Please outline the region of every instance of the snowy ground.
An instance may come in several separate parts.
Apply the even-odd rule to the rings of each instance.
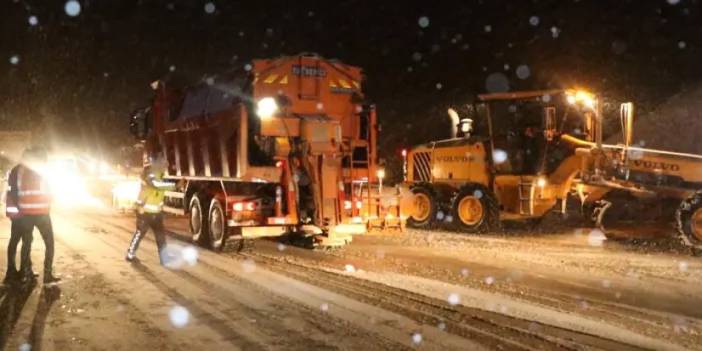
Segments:
[[[185,258],[170,269],[159,266],[154,242],[149,236],[139,250],[140,264],[128,264],[122,259],[133,228],[133,219],[108,212],[91,211],[73,214],[55,213],[54,220],[57,237],[56,269],[67,280],[54,289],[31,288],[24,290],[0,288],[0,350],[55,350],[78,349],[96,350],[289,349],[301,350],[412,349],[441,350],[489,349],[518,350],[545,349],[655,349],[659,350],[702,349],[702,260],[689,256],[672,241],[660,240],[652,244],[612,243],[586,229],[561,228],[555,233],[531,233],[515,230],[508,233],[476,236],[411,230],[404,234],[387,234],[356,237],[350,246],[330,251],[306,250],[274,241],[259,241],[241,253],[229,248],[222,253],[190,248],[183,220],[169,220],[168,226],[173,232],[168,241]],[[36,268],[41,267],[43,244],[36,234],[33,255]],[[0,223],[0,244],[4,247],[9,236],[9,222],[3,219]],[[4,270],[5,250],[0,255]]]

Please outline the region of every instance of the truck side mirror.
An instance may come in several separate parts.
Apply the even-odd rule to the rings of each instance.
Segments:
[[[147,138],[149,130],[148,122],[148,118],[150,110],[149,108],[144,108],[136,111],[131,115],[130,120],[130,133],[138,140],[144,140]]]
[[[556,133],[557,129],[557,122],[556,111],[555,107],[544,107],[544,133],[545,137],[548,141],[552,141]]]

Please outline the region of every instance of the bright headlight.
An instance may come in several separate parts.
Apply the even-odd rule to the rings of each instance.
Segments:
[[[273,116],[278,110],[278,106],[276,100],[271,97],[267,97],[258,101],[257,106],[257,113],[260,118],[269,118]]]

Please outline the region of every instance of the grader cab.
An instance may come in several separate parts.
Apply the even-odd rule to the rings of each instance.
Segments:
[[[433,142],[413,148],[406,156],[406,182],[414,196],[407,224],[417,227],[429,227],[440,222],[447,222],[458,230],[468,232],[481,232],[499,226],[501,220],[538,220],[554,209],[565,211],[566,199],[583,161],[575,149],[594,141],[599,132],[598,113],[594,97],[586,92],[566,90],[546,90],[479,95],[472,109],[475,113],[469,118],[459,119],[458,133],[451,139]]]

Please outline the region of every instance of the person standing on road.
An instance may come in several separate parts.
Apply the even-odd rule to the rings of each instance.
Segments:
[[[35,275],[32,269],[30,254],[34,227],[38,229],[45,244],[44,275],[43,280],[45,284],[55,283],[61,280],[53,275],[54,243],[54,238],[50,212],[51,197],[48,185],[41,173],[47,161],[46,151],[38,148],[25,150],[21,163],[12,169],[8,178],[8,189],[6,197],[6,214],[12,220],[10,241],[8,245],[8,267],[5,282],[15,282],[20,278],[24,281],[31,281],[35,279]],[[20,273],[16,271],[15,260],[17,246],[21,238],[22,242]]]
[[[164,262],[164,250],[166,242],[163,221],[163,203],[166,191],[175,190],[177,185],[169,182],[164,182],[163,178],[168,164],[160,155],[154,157],[150,157],[150,164],[144,168],[141,178],[141,187],[137,203],[136,229],[127,251],[125,259],[130,262],[136,260],[136,252],[142,239],[150,228],[154,233],[159,254],[160,261],[163,266]],[[179,185],[183,185],[179,181]]]

